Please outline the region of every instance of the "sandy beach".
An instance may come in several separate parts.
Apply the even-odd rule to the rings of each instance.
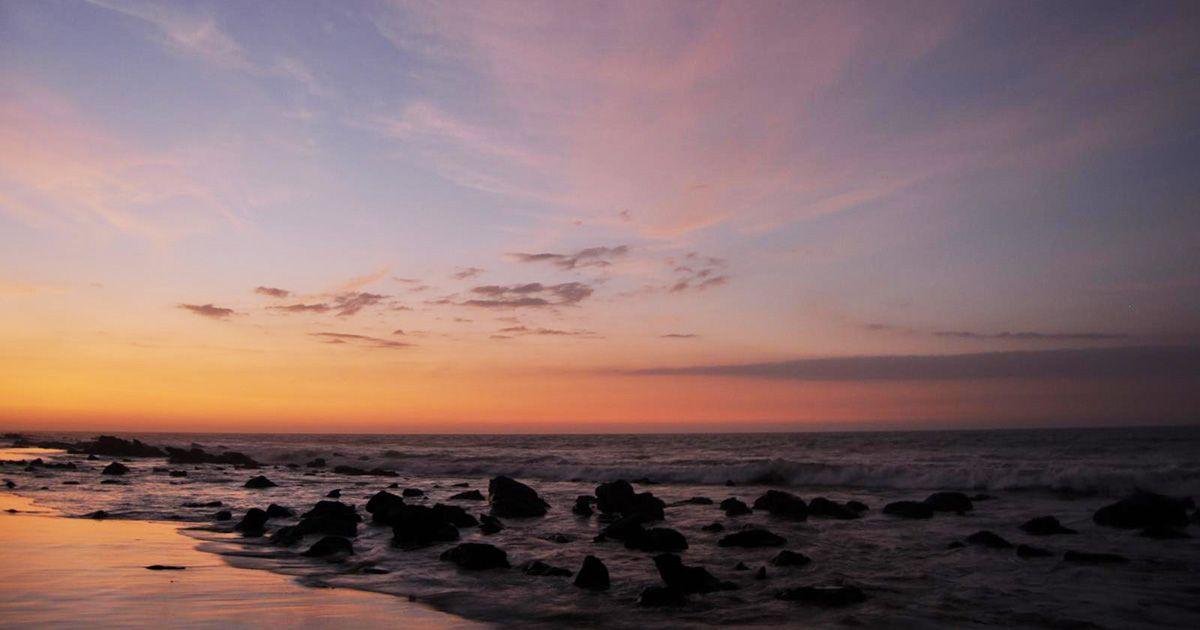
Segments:
[[[395,597],[346,589],[305,587],[285,575],[231,567],[218,556],[196,550],[197,541],[178,532],[175,524],[162,522],[62,518],[22,497],[0,493],[0,585],[0,627],[127,627],[142,626],[207,628],[307,627],[311,628],[403,626],[413,628],[464,628],[480,626]],[[183,566],[186,570],[147,570],[148,565]]]

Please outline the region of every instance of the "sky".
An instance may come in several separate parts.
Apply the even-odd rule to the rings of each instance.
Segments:
[[[1200,420],[1200,4],[1192,2],[288,2],[0,1],[0,425],[13,428],[263,431],[491,432],[710,431],[1194,423]]]

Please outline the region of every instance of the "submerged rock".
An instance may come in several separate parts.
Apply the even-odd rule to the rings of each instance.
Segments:
[[[727,535],[718,541],[719,547],[738,547],[747,548],[783,546],[788,541],[784,538],[764,529],[753,528]]]
[[[664,583],[668,586],[679,590],[683,593],[706,593],[721,590],[730,590],[738,588],[734,584],[727,582],[722,582],[702,567],[684,565],[680,557],[671,553],[663,553],[654,557],[653,561]]]
[[[354,506],[348,505],[339,501],[334,501],[320,500],[315,504],[313,508],[301,515],[303,518],[322,517],[327,517],[356,523],[361,522],[362,518],[357,512]]]
[[[417,497],[421,497],[425,495],[424,491],[417,488],[404,488],[402,491],[402,497],[409,498]]]
[[[184,570],[188,567],[180,566],[155,564],[144,567],[148,570],[157,571],[179,571]]]
[[[294,512],[288,508],[277,504],[271,503],[266,510],[266,513],[269,518],[285,518],[294,516]]]
[[[1018,557],[1027,559],[1034,558],[1050,557],[1055,554],[1051,551],[1043,548],[1022,544],[1017,546],[1016,553]]]
[[[808,511],[809,515],[822,517],[833,518],[841,520],[850,520],[860,518],[860,511],[853,509],[847,504],[843,505],[823,497],[818,497],[811,500],[808,504]]]
[[[486,500],[486,498],[479,490],[469,490],[452,495],[448,500],[459,500],[482,501]]]
[[[973,504],[970,498],[962,492],[936,492],[926,498],[923,503],[935,511],[942,512],[949,512],[962,513],[973,510]]]
[[[934,510],[927,504],[921,502],[907,501],[900,501],[887,504],[883,509],[883,513],[904,518],[917,519],[927,519],[933,516]]]
[[[489,480],[488,493],[488,499],[493,515],[501,517],[536,517],[545,515],[549,504],[540,497],[531,487],[505,476],[499,476]]]
[[[571,512],[579,516],[590,516],[593,514],[593,510],[591,506],[595,501],[594,497],[581,495],[577,497]]]
[[[226,521],[232,519],[232,514],[230,510],[220,510],[214,514],[213,519],[219,521]]]
[[[368,470],[346,465],[340,465],[333,468],[333,473],[351,476],[369,476],[392,477],[399,477],[398,473],[392,470],[383,469],[379,468],[375,468]]]
[[[1012,548],[1012,544],[1000,536],[990,531],[985,530],[981,530],[967,537],[966,540],[970,544],[993,549],[1005,549]]]
[[[355,553],[351,542],[346,538],[335,536],[325,536],[312,545],[308,550],[304,551],[301,555],[308,557],[325,557],[333,555],[352,555]]]
[[[719,533],[724,531],[725,527],[722,523],[718,522],[714,522],[707,525],[702,526],[700,530],[707,532]]]
[[[89,442],[84,442],[77,445],[72,451],[108,457],[161,457],[165,455],[163,451],[155,447],[143,443],[136,439],[126,440],[111,436],[102,435]]]
[[[256,536],[262,535],[266,521],[268,520],[268,515],[264,510],[257,508],[250,508],[239,523],[235,525],[235,529],[242,532],[247,535]]]
[[[99,520],[106,519],[109,515],[106,511],[102,510],[98,510],[84,516],[88,518]]]
[[[1176,498],[1149,492],[1137,492],[1117,502],[1099,509],[1093,516],[1093,520],[1096,524],[1108,527],[1133,529],[1157,526],[1162,527],[1185,527],[1188,523],[1187,507],[1189,500]]]
[[[607,568],[601,560],[589,554],[584,559],[573,583],[577,587],[594,591],[602,591],[610,588],[610,576]]]
[[[340,498],[341,494],[341,489],[335,489],[328,492],[325,496],[328,498]]]
[[[550,565],[540,560],[535,560],[528,563],[523,566],[523,572],[525,575],[538,576],[552,576],[569,577],[574,574],[570,570]]]
[[[732,517],[750,514],[752,509],[739,499],[731,497],[724,500],[719,504],[720,509],[724,511],[727,516]]]
[[[1064,554],[1063,561],[1085,564],[1095,564],[1099,565],[1108,564],[1123,564],[1129,562],[1128,558],[1117,554],[1105,553],[1097,553],[1077,551],[1068,551]]]
[[[795,552],[788,550],[782,550],[776,556],[771,559],[770,564],[774,566],[784,567],[797,566],[803,566],[811,563],[811,559],[807,556],[801,553]]]
[[[510,567],[506,552],[492,545],[484,543],[462,543],[440,554],[440,560],[452,562],[461,568],[469,570],[484,570]]]
[[[278,486],[276,484],[264,476],[259,475],[248,480],[244,485],[245,488],[256,489],[264,489]]]
[[[759,497],[755,500],[753,506],[755,510],[765,510],[773,516],[799,521],[806,521],[808,514],[808,506],[803,500],[789,493],[777,490],[770,490]]]
[[[636,601],[639,606],[648,607],[679,606],[686,604],[686,598],[684,594],[680,589],[669,586],[651,586],[643,589],[640,593]]]
[[[466,512],[462,507],[438,503],[433,506],[433,511],[444,520],[457,527],[472,527],[479,524],[478,520]]]
[[[188,450],[170,447],[166,447],[169,464],[214,464],[231,465],[244,468],[260,468],[259,463],[248,456],[241,453],[231,451],[219,454],[210,454],[199,448],[195,447]]]
[[[662,527],[656,528],[635,530],[625,537],[624,543],[626,548],[648,552],[678,552],[688,549],[687,540],[681,533],[674,529]]]
[[[372,521],[377,524],[391,524],[392,521],[391,516],[392,511],[404,505],[404,502],[402,498],[385,490],[381,490],[371,497],[368,501],[365,507],[366,511],[372,515]]]
[[[108,475],[123,475],[129,472],[129,468],[126,466],[118,462],[112,462],[102,470],[101,474]]]
[[[487,535],[495,534],[504,529],[503,523],[497,518],[493,516],[485,514],[480,514],[479,519],[479,527],[482,534]]]
[[[860,603],[866,600],[866,596],[860,588],[852,585],[813,585],[788,589],[777,593],[776,598],[787,601],[793,601],[826,607],[841,607]]]
[[[1038,536],[1077,534],[1076,530],[1062,526],[1058,519],[1052,516],[1043,516],[1031,519],[1027,521],[1020,526],[1021,530],[1028,534]]]

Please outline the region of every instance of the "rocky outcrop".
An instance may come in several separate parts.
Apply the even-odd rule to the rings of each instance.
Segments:
[[[174,464],[209,464],[230,465],[243,468],[259,468],[260,464],[252,458],[239,452],[226,452],[218,454],[210,454],[199,448],[195,447],[186,450],[172,447],[166,447],[168,462]]]
[[[130,469],[119,462],[112,462],[102,470],[101,474],[108,475],[118,476],[127,474]]]
[[[928,504],[922,502],[906,501],[900,501],[887,504],[882,510],[884,514],[905,518],[914,519],[927,519],[933,517],[934,511]]]
[[[550,565],[540,560],[534,560],[524,565],[522,568],[524,574],[534,576],[548,576],[569,577],[573,575],[570,570]]]
[[[338,555],[354,555],[354,550],[351,541],[345,538],[336,536],[325,536],[312,545],[312,546],[300,555],[308,557],[326,557]]]
[[[1012,548],[1012,544],[1008,541],[993,532],[985,530],[982,530],[972,534],[965,539],[967,543],[974,545],[992,549],[1005,549]]]
[[[408,550],[421,548],[439,542],[451,542],[459,539],[458,529],[444,518],[442,514],[427,506],[411,505],[404,505],[392,511],[391,520],[393,531],[392,545]]]
[[[501,517],[536,517],[545,515],[549,504],[540,497],[531,487],[505,476],[499,476],[489,480],[488,493],[488,499],[492,514]]]
[[[688,544],[686,539],[678,530],[662,527],[633,530],[624,538],[625,548],[648,552],[678,552],[688,549]]]
[[[933,510],[939,512],[951,512],[961,514],[973,510],[973,504],[970,498],[966,495],[960,492],[937,492],[928,496],[923,502]]]
[[[577,573],[573,584],[577,587],[587,590],[598,591],[608,590],[610,586],[610,578],[608,569],[602,561],[594,556],[588,555],[584,559],[580,569]]]
[[[278,486],[266,477],[260,475],[252,478],[245,482],[244,487],[251,489],[264,489]]]
[[[832,518],[842,520],[850,520],[860,518],[860,511],[849,506],[849,504],[841,504],[823,497],[818,497],[811,500],[808,504],[808,514],[815,517],[819,517]]]
[[[510,567],[506,552],[492,545],[484,543],[462,543],[440,554],[440,560],[451,562],[466,570],[484,570]]]
[[[622,479],[614,482],[600,484],[595,490],[596,499],[596,507],[604,514],[619,514],[623,515],[640,514],[651,520],[664,520],[665,503],[649,492],[635,493],[631,485]]]
[[[653,557],[654,563],[664,583],[669,587],[677,589],[683,593],[707,593],[720,590],[730,590],[738,588],[733,583],[721,581],[702,567],[684,565],[680,557],[670,553],[665,553]]]
[[[483,501],[487,499],[479,490],[469,490],[452,495],[448,500],[463,501]]]
[[[250,508],[239,523],[235,525],[235,529],[249,536],[261,536],[264,532],[265,525],[269,517],[265,510],[258,508]]]
[[[755,500],[753,506],[755,510],[763,510],[776,517],[799,521],[807,520],[808,513],[808,506],[803,500],[789,493],[777,490],[770,490],[759,497]]]
[[[788,550],[782,550],[776,556],[771,559],[770,564],[774,566],[783,567],[787,567],[804,566],[811,563],[811,559],[807,556],[801,553],[795,552]]]
[[[1108,527],[1134,529],[1154,527],[1184,527],[1188,525],[1187,508],[1191,500],[1177,498],[1149,492],[1137,492],[1117,502],[1099,509],[1093,516],[1093,520],[1096,524]]]
[[[731,497],[724,500],[719,504],[720,509],[724,511],[726,516],[733,517],[745,515],[751,513],[751,508],[739,499]]]
[[[1076,530],[1065,527],[1054,516],[1042,516],[1028,520],[1020,526],[1021,531],[1031,535],[1042,536],[1072,534],[1077,534]]]

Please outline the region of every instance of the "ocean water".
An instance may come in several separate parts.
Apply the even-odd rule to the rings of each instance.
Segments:
[[[408,596],[451,614],[502,625],[578,625],[637,628],[721,625],[917,627],[1015,626],[1057,628],[1200,627],[1200,526],[1189,527],[1195,538],[1163,541],[1093,524],[1093,511],[1136,489],[1200,498],[1200,427],[1145,429],[676,435],[476,436],[121,434],[152,444],[245,452],[265,465],[258,472],[211,465],[168,466],[162,459],[134,459],[121,485],[101,485],[100,471],[108,462],[52,451],[6,450],[6,458],[77,462],[78,470],[25,469],[11,464],[0,467],[0,476],[17,484],[16,492],[75,517],[104,509],[115,518],[179,521],[204,550],[223,555],[233,565],[291,574],[313,586],[333,585]],[[361,524],[353,556],[342,563],[308,559],[259,538],[244,538],[230,530],[245,509],[277,503],[303,512],[335,488],[362,513],[366,498],[393,482],[425,491],[427,497],[407,502],[454,502],[474,514],[487,512],[486,502],[448,501],[464,482],[486,494],[488,479],[502,473],[533,486],[553,506],[544,518],[505,520],[506,530],[486,537],[473,527],[461,529],[462,541],[484,541],[505,549],[514,567],[535,559],[577,571],[585,554],[602,558],[612,575],[612,589],[599,594],[580,590],[568,578],[526,576],[518,569],[469,573],[437,559],[448,543],[412,552],[392,548],[390,528]],[[576,495],[592,493],[599,482],[624,479],[668,502],[665,524],[688,537],[683,560],[739,585],[737,590],[691,596],[683,608],[651,609],[635,605],[642,587],[661,584],[649,553],[627,550],[618,542],[592,542],[604,523],[570,513]],[[784,489],[807,500],[818,496],[864,502],[871,508],[861,519],[785,521],[760,512],[729,518],[715,505],[669,505],[690,497],[740,498],[748,504],[768,489]],[[760,525],[788,539],[785,547],[811,557],[811,565],[779,569],[767,563],[779,550],[718,548],[719,534],[700,530],[715,521],[730,529]],[[991,495],[965,515],[941,514],[922,522],[882,515],[886,502],[922,498],[939,489]],[[869,596],[863,604],[827,610],[774,598],[785,587],[838,582],[856,584]],[[978,530],[992,530],[1010,541],[1052,549],[1054,558],[1021,559],[1011,550],[947,547]],[[1051,514],[1079,535],[1034,538],[1017,529],[1025,520]],[[1132,561],[1117,566],[1079,566],[1061,560],[1066,550],[1120,553]],[[396,470],[398,478],[345,476],[331,472],[336,464]],[[213,508],[183,508],[182,503],[220,500],[234,512],[234,521],[214,523]],[[241,484],[260,473],[280,485],[266,490],[247,490]],[[84,439],[95,434],[27,434],[34,439]],[[327,459],[330,467],[314,471],[302,465],[317,456]],[[189,472],[185,479],[152,470],[164,466]],[[767,580],[753,580],[753,570],[766,565]],[[295,521],[269,521],[268,531]],[[565,534],[566,543],[547,540],[553,534]],[[742,561],[752,570],[733,570]]]

